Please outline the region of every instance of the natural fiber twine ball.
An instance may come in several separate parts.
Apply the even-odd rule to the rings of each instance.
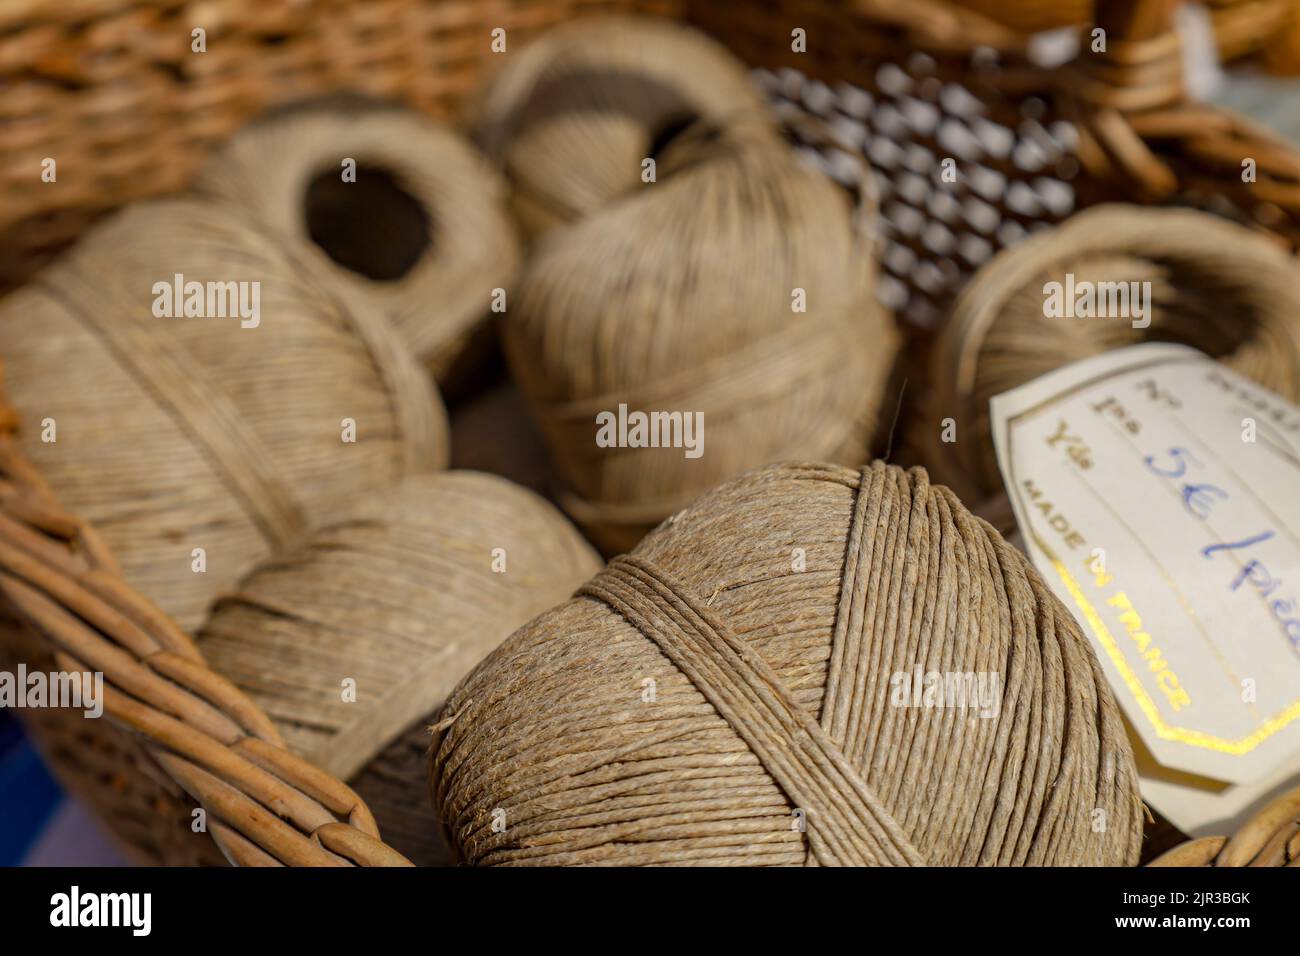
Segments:
[[[525,232],[533,236],[593,213],[641,185],[642,165],[692,123],[724,127],[735,119],[765,117],[765,107],[744,66],[722,46],[702,33],[660,19],[618,16],[584,19],[555,28],[501,57],[505,64],[473,112],[480,140],[488,154],[501,163],[513,188],[512,203]],[[762,132],[775,141],[775,128],[765,122]]]
[[[428,365],[442,384],[465,371],[455,366],[483,328],[497,289],[508,290],[519,261],[518,242],[505,203],[505,184],[477,150],[458,134],[405,109],[308,107],[265,119],[244,129],[210,159],[194,183],[197,190],[233,202],[279,234],[320,247],[331,272],[388,314],[411,349]],[[344,181],[344,160],[355,162],[354,181]]]
[[[411,477],[383,496],[337,515],[291,552],[261,564],[232,595],[219,601],[197,641],[209,663],[251,696],[275,722],[291,749],[352,785],[373,811],[384,839],[419,865],[450,862],[428,800],[426,762],[432,716],[459,679],[514,629],[566,597],[601,566],[597,557],[560,513],[540,497],[501,478],[471,471]],[[344,699],[349,679],[356,693],[353,702]]]
[[[932,366],[933,400],[921,426],[931,470],[965,497],[979,497],[1002,489],[987,416],[990,398],[1072,362],[1116,348],[1148,341],[1172,341],[1195,347],[1292,401],[1300,396],[1300,269],[1289,255],[1265,236],[1205,213],[1182,209],[1156,209],[1115,204],[1093,208],[1000,253],[979,271],[961,295],[935,349]],[[1081,283],[1150,283],[1150,326],[1135,328],[1133,316],[1049,317],[1045,314],[1048,282],[1066,283],[1071,273],[1077,290]],[[956,442],[940,443],[941,420],[952,417],[956,425]]]
[[[650,528],[708,488],[755,466],[774,461],[805,458],[856,464],[867,458],[897,346],[897,330],[874,299],[876,209],[865,178],[856,201],[826,176],[805,166],[787,151],[735,129],[683,145],[660,166],[660,180],[546,239],[529,260],[502,328],[507,357],[521,391],[529,399],[562,482],[564,506],[601,546],[612,552],[629,548]],[[599,440],[601,416],[619,416],[621,405],[629,412],[681,414],[679,447],[626,447]],[[691,453],[684,425],[703,421],[703,444]]]
[[[768,467],[716,488],[647,537],[630,556],[616,559],[572,598],[517,631],[473,671],[448,699],[431,754],[434,803],[464,861],[476,864],[1133,864],[1138,854],[1143,820],[1132,756],[1119,713],[1097,660],[1077,624],[1020,553],[924,473],[876,463],[857,472],[830,465],[790,464]],[[991,689],[977,709],[928,705],[911,691],[911,678],[971,673]]]
[[[5,359],[6,391],[22,416],[22,448],[66,508],[95,526],[131,583],[188,629],[198,625],[211,598],[344,501],[377,494],[402,475],[440,468],[447,460],[447,423],[440,401],[386,318],[229,208],[188,198],[137,205],[104,221],[66,256],[0,305],[0,353]],[[243,311],[258,318],[184,316],[186,283],[202,293],[190,303],[206,315]],[[181,275],[183,296],[173,304],[162,300]],[[356,441],[346,441],[345,418],[354,424]]]

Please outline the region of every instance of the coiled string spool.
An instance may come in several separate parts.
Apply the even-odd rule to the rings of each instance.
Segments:
[[[444,386],[464,378],[474,357],[497,289],[508,290],[519,262],[518,242],[505,203],[505,186],[500,177],[471,144],[456,133],[400,108],[313,105],[267,118],[244,129],[210,159],[195,181],[196,190],[235,204],[281,236],[321,248],[326,269],[388,315],[405,341]],[[352,181],[345,179],[345,160],[354,163]]]
[[[0,353],[5,356],[8,394],[22,414],[22,447],[66,507],[96,526],[130,582],[188,629],[199,625],[210,600],[259,561],[285,546],[341,503],[374,493],[402,476],[443,467],[448,457],[446,415],[428,380],[386,318],[297,253],[229,208],[195,198],[138,204],[102,223],[70,253],[0,305]],[[244,304],[251,314],[257,290],[257,324],[236,314]]]
[[[215,607],[197,640],[208,661],[267,711],[291,749],[353,786],[371,808],[386,840],[418,865],[450,862],[430,808],[425,768],[432,715],[461,677],[515,628],[566,597],[601,565],[595,554],[557,510],[535,494],[493,475],[456,471],[407,479],[385,495],[342,512],[289,552],[263,563]]]
[[[550,236],[537,247],[521,278],[515,304],[503,325],[503,340],[517,383],[529,399],[564,487],[564,506],[602,547],[611,552],[631,547],[650,528],[712,485],[767,462],[800,457],[855,463],[867,458],[899,339],[890,318],[874,301],[876,212],[869,177],[862,180],[855,200],[822,173],[804,167],[784,149],[749,135],[751,124],[686,138],[666,157],[659,181]],[[624,411],[681,417],[702,426],[702,444],[692,453],[685,436],[653,434],[655,448],[601,440],[598,423]]]
[[[650,534],[630,556],[617,559],[569,600],[519,630],[474,670],[449,698],[431,754],[434,802],[463,859],[473,864],[1130,865],[1137,860],[1143,820],[1131,748],[1100,665],[1074,619],[1018,551],[925,474],[876,463],[859,472],[828,465],[790,464],[765,468],[718,487]],[[989,690],[977,704],[913,694],[913,675],[971,675]]]
[[[1147,341],[1177,342],[1195,347],[1288,399],[1300,398],[1300,271],[1291,257],[1266,237],[1206,213],[1182,209],[1153,209],[1115,204],[1093,208],[1000,253],[977,273],[960,297],[934,351],[931,379],[935,388],[929,414],[915,426],[926,430],[915,444],[928,449],[927,465],[962,496],[973,500],[1002,488],[991,438],[988,409],[990,398],[1071,362],[1112,349]],[[1121,283],[1128,301],[1135,283],[1150,282],[1149,326],[1136,325],[1131,305],[1125,314],[1051,317],[1045,314],[1048,282],[1065,284],[1070,273],[1077,289],[1081,283]],[[955,420],[957,441],[945,444],[939,441],[945,417]]]
[[[658,157],[682,132],[693,126],[724,128],[737,120],[750,122],[765,116],[765,106],[742,64],[714,40],[697,31],[654,18],[599,17],[558,26],[503,58],[506,64],[472,112],[484,150],[502,166],[513,190],[512,202],[519,221],[531,237],[591,214],[641,185],[644,160]],[[751,132],[776,142],[774,126],[759,122]]]

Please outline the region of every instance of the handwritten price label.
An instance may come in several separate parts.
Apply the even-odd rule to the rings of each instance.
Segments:
[[[1142,747],[1164,770],[1196,775],[1206,784],[1245,784],[1274,779],[1285,766],[1300,774],[1300,409],[1194,350],[1174,345],[1148,344],[1112,352],[1067,367],[991,400],[991,412],[1000,467],[1030,557],[1088,634]]]

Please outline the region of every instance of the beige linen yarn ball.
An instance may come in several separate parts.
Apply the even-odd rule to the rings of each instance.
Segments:
[[[197,640],[209,663],[251,696],[272,718],[290,748],[340,778],[349,781],[373,811],[385,840],[418,864],[450,862],[429,803],[425,768],[432,714],[468,670],[517,627],[566,597],[601,566],[598,558],[561,514],[542,498],[503,479],[470,471],[408,478],[389,493],[337,515],[290,553],[264,562],[229,596],[219,601]],[[344,701],[344,681],[355,681],[355,702]]]
[[[987,404],[992,397],[1070,363],[1112,349],[1149,341],[1177,342],[1197,348],[1288,399],[1300,398],[1300,269],[1289,254],[1261,234],[1201,211],[1110,204],[1092,208],[1001,252],[975,275],[957,302],[933,353],[933,399],[920,441],[931,469],[964,496],[974,499],[1001,491],[1002,483],[992,443]],[[1151,282],[1150,325],[1136,328],[1131,317],[1047,317],[1045,284],[1065,281],[1073,273],[1075,284]],[[940,443],[941,420],[951,417],[956,422],[957,442]]]
[[[22,416],[22,448],[69,511],[93,523],[131,583],[188,629],[198,625],[211,598],[343,501],[375,493],[403,475],[441,467],[447,460],[446,419],[440,401],[385,317],[305,264],[299,256],[228,208],[193,198],[139,204],[104,221],[66,256],[0,305],[0,355],[4,355],[7,393]],[[255,327],[238,317],[158,317],[153,310],[167,311],[154,284],[173,285],[178,274],[187,282],[240,284],[250,308],[258,290],[260,320]],[[356,442],[345,442],[345,419],[355,423]],[[225,301],[224,294],[211,297],[213,313]]]
[[[505,203],[505,184],[483,156],[462,135],[399,107],[314,105],[272,116],[246,127],[210,158],[196,180],[195,190],[234,203],[280,235],[321,247],[326,268],[382,309],[417,356],[428,365],[441,383],[465,374],[457,364],[473,346],[493,305],[495,290],[508,290],[519,262],[518,242]],[[343,161],[355,161],[355,182],[344,182]]]
[[[655,524],[715,484],[766,462],[803,458],[854,464],[867,459],[897,346],[897,331],[874,299],[876,210],[867,171],[856,198],[784,149],[750,137],[748,126],[686,143],[661,165],[659,181],[544,239],[530,259],[502,328],[507,359],[520,389],[530,401],[561,481],[564,507],[610,552],[629,548]],[[609,447],[598,444],[598,416],[617,416],[624,404],[629,412],[680,414],[684,422],[703,420],[704,443],[694,458],[682,447]]]
[[[725,48],[701,32],[660,19],[623,16],[588,18],[556,27],[500,57],[504,65],[472,112],[484,150],[501,164],[513,189],[512,203],[525,232],[534,236],[592,213],[641,185],[642,164],[692,124],[724,128],[736,119],[751,120],[766,117],[765,105],[744,67]],[[765,121],[758,133],[776,141],[775,127]]]
[[[1101,667],[1075,621],[1021,554],[920,469],[908,471],[878,462],[857,472],[832,465],[788,464],[764,468],[716,488],[648,536],[630,556],[616,559],[572,599],[522,627],[475,669],[448,699],[430,756],[435,807],[465,862],[487,865],[661,864],[970,865],[1134,864],[1143,822],[1132,752]],[[907,682],[917,673],[986,675],[988,717],[952,706],[919,706]]]

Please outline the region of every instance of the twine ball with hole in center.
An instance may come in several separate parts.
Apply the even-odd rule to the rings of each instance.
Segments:
[[[501,164],[512,189],[512,202],[519,222],[532,237],[598,211],[617,198],[640,187],[644,160],[655,157],[675,136],[696,123],[726,128],[732,121],[765,118],[765,105],[744,67],[725,48],[701,32],[659,19],[610,15],[558,26],[502,57],[504,65],[475,108],[479,139],[488,155]],[[776,141],[777,135],[771,123],[761,122],[755,132]]]
[[[462,379],[483,335],[497,289],[508,290],[519,261],[518,243],[506,208],[504,183],[479,152],[458,134],[405,109],[311,106],[269,117],[242,130],[209,160],[195,182],[196,190],[236,204],[276,233],[321,248],[328,270],[384,311],[417,356],[428,364],[440,383]],[[344,181],[343,161],[355,162],[355,181]]]
[[[1138,856],[1143,822],[1135,768],[1121,717],[1098,662],[1074,619],[1020,553],[923,472],[876,463],[859,471],[813,463],[770,466],[720,486],[653,532],[628,556],[616,559],[572,598],[517,631],[470,674],[447,700],[431,752],[431,778],[436,809],[465,862],[487,865],[669,864],[904,865],[1132,865]],[[932,676],[951,690],[925,693]]]
[[[1155,209],[1114,204],[1093,208],[1000,253],[975,275],[960,297],[935,349],[932,362],[933,400],[921,428],[931,470],[964,496],[977,497],[998,492],[1002,486],[991,437],[987,406],[991,398],[1067,364],[1112,349],[1149,341],[1169,341],[1193,346],[1292,401],[1300,397],[1300,269],[1284,250],[1265,236],[1206,213],[1183,209]],[[1045,312],[1047,283],[1060,283],[1063,291],[1071,273],[1075,288],[1102,289],[1101,283],[1150,283],[1149,327],[1135,327],[1132,312],[1113,316],[1049,317]],[[958,440],[941,444],[941,420],[955,420]]]
[[[290,552],[262,563],[232,594],[218,601],[197,642],[214,669],[243,689],[275,722],[290,749],[348,783],[370,806],[385,840],[418,865],[451,862],[429,805],[425,768],[432,716],[459,680],[514,629],[564,598],[601,567],[597,556],[559,512],[538,495],[493,475],[456,471],[406,479],[387,494],[336,515]],[[354,696],[345,700],[345,682],[351,680]]]
[[[855,195],[744,125],[685,138],[664,159],[657,182],[544,239],[529,260],[502,328],[506,355],[517,383],[533,409],[560,479],[564,506],[609,553],[630,548],[651,527],[716,483],[768,462],[805,457],[851,464],[864,461],[881,416],[898,338],[892,320],[874,300],[876,210],[869,171],[859,168]],[[660,417],[641,440],[602,428],[631,414]]]
[[[440,400],[386,317],[231,208],[192,198],[141,203],[104,221],[68,254],[0,305],[0,355],[5,356],[6,390],[21,415],[21,446],[66,509],[95,527],[130,582],[186,628],[196,627],[213,597],[342,503],[377,494],[403,475],[441,468],[448,458],[446,418]],[[180,280],[182,295],[166,294]]]

